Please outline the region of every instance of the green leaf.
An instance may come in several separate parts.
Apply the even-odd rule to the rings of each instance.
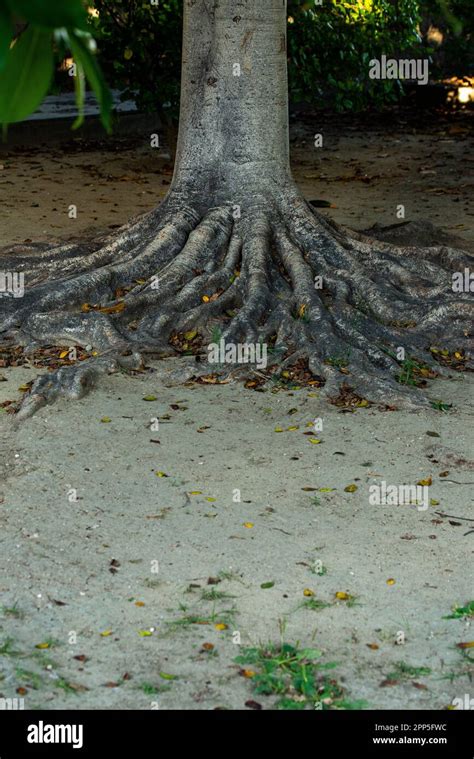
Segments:
[[[58,2],[58,0],[4,0],[12,13],[33,24],[49,28],[66,27],[87,30],[87,14],[81,0],[63,0]]]
[[[36,110],[47,93],[53,76],[54,64],[50,31],[29,26],[21,35],[9,52],[5,67],[0,73],[0,122],[5,124],[20,121]]]
[[[85,77],[84,70],[80,63],[76,61],[76,74],[74,78],[75,97],[78,115],[73,124],[71,129],[75,130],[79,128],[84,122],[85,85]]]
[[[14,31],[11,16],[9,11],[2,0],[0,0],[0,70],[2,70],[5,64],[11,41],[14,35]]]
[[[70,47],[74,58],[75,63],[82,67],[98,101],[100,107],[102,123],[107,132],[111,133],[112,99],[112,95],[105,81],[101,70],[95,58],[90,46],[93,41],[91,35],[82,35],[76,32],[72,32],[69,36]]]

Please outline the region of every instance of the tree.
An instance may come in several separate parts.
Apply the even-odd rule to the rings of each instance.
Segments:
[[[26,273],[27,287],[23,300],[1,298],[1,331],[26,346],[61,344],[91,345],[99,355],[36,380],[18,415],[23,418],[60,394],[81,398],[95,382],[99,372],[139,366],[144,352],[171,354],[176,335],[220,329],[226,343],[264,341],[273,347],[280,367],[305,358],[312,373],[321,379],[325,396],[337,395],[343,379],[362,397],[412,405],[429,403],[399,381],[401,357],[423,355],[426,367],[434,363],[429,349],[440,336],[460,352],[468,346],[468,320],[473,311],[468,292],[453,292],[452,273],[464,271],[469,256],[446,246],[422,248],[395,246],[345,229],[312,210],[292,180],[289,159],[286,30],[286,1],[280,0],[185,0],[180,122],[175,169],[168,196],[156,210],[125,225],[114,234],[91,243],[48,246],[11,246],[2,256],[3,268]],[[350,376],[340,375],[342,356]]]

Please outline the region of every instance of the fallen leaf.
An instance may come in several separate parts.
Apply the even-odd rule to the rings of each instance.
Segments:
[[[228,629],[228,625],[224,623],[218,623],[214,625],[214,626],[217,631],[222,631]]]
[[[249,522],[245,522],[244,524],[243,522],[243,526],[247,528],[248,529],[250,529],[254,527],[254,523]]]
[[[315,595],[314,591],[308,588],[306,588],[305,590],[304,588],[303,595],[306,597],[311,597]]]
[[[345,492],[352,493],[358,490],[358,486],[354,484],[351,484],[347,486],[344,489]]]
[[[432,478],[430,475],[430,477],[423,479],[417,482],[417,485],[420,486],[430,486],[432,483]]]

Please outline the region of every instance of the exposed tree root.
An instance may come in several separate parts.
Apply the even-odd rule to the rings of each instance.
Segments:
[[[400,347],[443,375],[444,368],[434,363],[429,347],[436,344],[451,346],[467,357],[472,346],[470,333],[473,311],[469,293],[453,293],[452,272],[465,270],[472,258],[465,252],[444,246],[421,248],[399,247],[346,230],[314,212],[296,192],[275,202],[253,203],[251,199],[241,218],[235,220],[231,205],[203,210],[167,199],[159,209],[123,227],[113,235],[83,246],[74,243],[57,246],[15,246],[0,252],[0,269],[25,274],[24,298],[0,298],[0,337],[32,350],[45,345],[89,346],[97,356],[39,378],[25,397],[17,418],[24,418],[62,394],[72,398],[82,397],[95,383],[99,373],[141,366],[143,353],[172,354],[171,336],[193,330],[203,335],[204,347],[217,327],[226,343],[264,343],[272,347],[268,360],[281,367],[306,356],[310,371],[324,382],[323,395],[337,395],[343,380],[364,398],[413,408],[428,403],[421,391],[399,384],[400,363],[393,355]],[[201,372],[217,370],[204,359],[196,367]]]

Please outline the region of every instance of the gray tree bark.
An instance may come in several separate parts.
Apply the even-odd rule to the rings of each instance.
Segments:
[[[184,377],[217,370],[205,362],[206,343],[217,326],[228,344],[263,342],[272,348],[272,374],[302,361],[321,384],[321,394],[334,399],[345,385],[344,396],[418,408],[430,403],[420,390],[404,383],[398,348],[441,376],[445,371],[429,348],[440,341],[461,353],[464,366],[470,366],[472,306],[468,293],[452,292],[452,274],[470,265],[467,253],[445,246],[418,248],[385,243],[341,227],[314,211],[305,201],[292,180],[289,164],[288,109],[286,54],[286,0],[185,0],[181,113],[175,172],[169,193],[159,208],[91,244],[35,245],[12,246],[0,252],[1,269],[25,273],[27,289],[22,300],[0,298],[0,335],[6,343],[23,345],[28,352],[44,345],[87,346],[91,357],[82,362],[65,360],[59,370],[38,379],[24,399],[16,418],[25,418],[60,395],[76,399],[89,391],[101,373],[141,366],[144,354],[170,355],[188,330],[198,334],[205,360],[185,368]],[[253,367],[236,367],[239,372],[253,373]]]
[[[184,4],[183,56],[182,71],[181,112],[173,190],[179,190],[187,198],[196,195],[212,205],[225,203],[238,204],[250,196],[255,204],[255,193],[264,197],[270,192],[280,193],[290,182],[288,120],[288,97],[286,35],[287,24],[286,3],[282,0],[252,0],[237,2],[230,0],[195,2],[186,0]]]

